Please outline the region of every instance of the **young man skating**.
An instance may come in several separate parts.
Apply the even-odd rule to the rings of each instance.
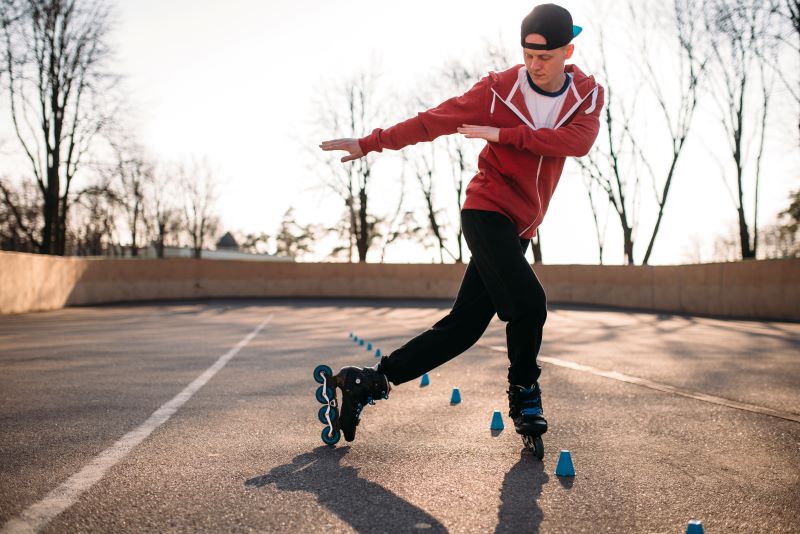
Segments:
[[[540,4],[521,23],[521,44],[525,63],[498,73],[489,73],[465,93],[389,128],[376,130],[361,139],[339,139],[322,142],[320,149],[347,151],[342,163],[388,149],[394,150],[453,133],[488,141],[478,157],[478,172],[469,183],[461,213],[462,232],[472,255],[451,311],[430,328],[384,358],[373,368],[344,367],[336,377],[326,377],[342,390],[341,413],[329,435],[332,441],[335,427],[340,427],[347,441],[353,441],[362,408],[378,398],[387,398],[391,387],[415,379],[467,350],[478,341],[495,314],[506,323],[510,416],[517,432],[525,436],[541,436],[547,429],[538,381],[541,369],[536,363],[547,313],[545,293],[524,253],[542,221],[567,158],[587,155],[597,136],[604,93],[601,86],[574,65],[564,65],[573,53],[572,39],[580,33],[568,10],[553,4]]]

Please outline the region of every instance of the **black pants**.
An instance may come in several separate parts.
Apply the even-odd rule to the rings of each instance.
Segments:
[[[524,255],[530,241],[519,238],[513,222],[500,213],[476,210],[462,210],[461,215],[463,233],[472,255],[451,311],[433,326],[381,360],[379,368],[393,384],[399,384],[412,380],[452,359],[465,351],[478,341],[495,314],[506,323],[507,348],[510,362],[508,378],[510,384],[528,387],[538,380],[540,369],[535,360],[541,347],[543,327],[547,316],[545,292]]]

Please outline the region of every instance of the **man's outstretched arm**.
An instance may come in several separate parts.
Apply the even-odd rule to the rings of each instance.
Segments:
[[[467,121],[475,121],[483,119],[489,107],[486,101],[489,86],[493,78],[489,75],[483,78],[464,94],[450,99],[431,109],[420,113],[416,116],[386,129],[379,128],[361,139],[346,138],[326,141],[319,145],[322,150],[346,150],[349,154],[340,160],[345,162],[360,158],[370,152],[380,152],[384,149],[398,150],[402,148],[419,142],[430,141],[440,136],[455,133],[458,126]]]

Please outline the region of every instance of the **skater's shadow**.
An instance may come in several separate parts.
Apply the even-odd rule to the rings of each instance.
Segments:
[[[308,453],[301,454],[293,459],[291,463],[276,467],[266,474],[246,480],[245,487],[258,488],[271,484],[284,491],[304,491],[315,495],[320,503],[353,528],[357,532],[404,532],[420,530],[426,532],[447,532],[446,528],[431,515],[378,484],[359,477],[357,468],[341,465],[342,459],[350,447],[333,448],[321,446]]]
[[[543,513],[537,501],[542,491],[542,486],[550,480],[544,469],[544,464],[529,453],[522,452],[519,460],[505,476],[501,490],[500,505],[498,513],[498,523],[494,533],[538,532],[543,518]]]

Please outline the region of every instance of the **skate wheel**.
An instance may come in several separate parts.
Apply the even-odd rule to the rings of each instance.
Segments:
[[[539,460],[543,460],[544,454],[544,448],[543,441],[541,436],[537,436],[534,441],[534,453],[535,457]]]
[[[543,441],[541,436],[523,436],[523,441],[525,449],[533,454],[539,461],[543,460],[544,454],[544,448]]]
[[[341,436],[341,432],[338,430],[334,430],[333,434],[329,436],[329,427],[325,427],[322,431],[321,436],[322,441],[326,444],[331,446],[336,444],[340,440]]]
[[[319,386],[316,391],[316,397],[317,401],[323,404],[328,404],[330,400],[333,400],[334,396],[334,390],[330,387]],[[326,393],[328,400],[325,399]]]
[[[321,423],[325,424],[329,423],[326,418],[326,413],[328,409],[328,405],[321,407],[318,413],[318,417]],[[329,415],[331,423],[335,423],[337,419],[337,413],[335,409],[331,408]]]
[[[326,375],[329,380],[332,375],[332,371],[330,367],[323,364],[324,365],[319,365],[314,369],[313,374],[314,378],[316,382],[321,384],[324,382],[323,375]]]

